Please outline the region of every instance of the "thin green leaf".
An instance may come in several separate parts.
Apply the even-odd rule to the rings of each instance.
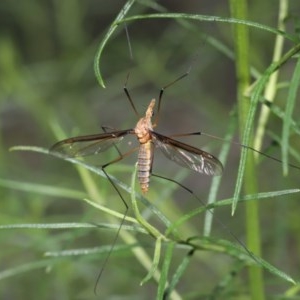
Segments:
[[[55,223],[51,224],[47,223],[48,224],[42,223],[35,223],[33,224],[12,224],[0,225],[0,230],[3,229],[57,229],[65,229],[92,228],[111,229],[115,230],[119,230],[120,226],[120,224],[101,223],[89,224],[91,223]],[[128,225],[122,225],[122,230],[132,231],[135,232],[142,233],[146,233],[148,232],[141,227]]]
[[[208,205],[206,206],[201,206],[195,209],[184,215],[174,222],[168,228],[165,233],[165,236],[169,236],[171,232],[172,232],[182,225],[185,222],[199,214],[207,210],[211,210],[211,209],[232,204],[233,200],[233,198],[227,198],[229,199],[224,199]],[[275,191],[271,192],[267,192],[250,195],[246,195],[246,196],[240,198],[240,202],[257,200],[268,199],[281,196],[300,192],[300,189],[288,189],[290,190]]]
[[[175,288],[180,279],[183,275],[191,259],[194,252],[191,250],[183,259],[181,263],[176,270],[172,277],[169,285],[165,292],[163,299],[165,300],[168,299],[170,294]]]
[[[260,266],[267,270],[271,273],[291,283],[296,284],[293,278],[272,265],[264,260],[260,257],[249,251],[246,251],[244,247],[241,247],[226,240],[216,239],[209,237],[195,237],[190,239],[187,243],[194,247],[194,249],[216,251],[216,252],[225,253],[239,259],[240,260],[252,265],[254,264]],[[198,240],[199,244],[193,242]]]
[[[295,280],[289,275],[283,272],[267,262],[261,258],[256,256],[256,260],[258,264],[259,264],[271,273],[283,279],[288,282],[293,283],[291,284],[296,284]]]
[[[49,251],[44,254],[47,257],[56,257],[77,256],[95,255],[94,254],[100,255],[107,258],[107,254],[114,253],[114,254],[127,252],[131,250],[132,248],[140,246],[136,244],[121,244],[119,245],[114,245],[113,249],[112,250],[111,245],[105,245],[107,246],[89,248],[73,249],[58,251]]]
[[[135,223],[135,224],[139,222],[135,219],[126,215],[119,213],[114,210],[112,210],[100,204],[94,202],[90,200],[85,198],[83,200],[92,206],[111,215],[122,220],[125,220],[129,222]]]
[[[300,155],[298,151],[294,148],[290,146],[289,149],[289,154],[293,156],[296,160],[300,162]],[[268,133],[272,138],[275,141],[280,145],[281,141],[282,143],[282,139],[280,139],[280,137],[272,132],[268,132]],[[298,166],[295,167],[299,168]]]
[[[275,28],[271,27],[258,23],[250,21],[237,19],[233,18],[227,18],[215,16],[204,15],[194,14],[172,13],[161,13],[157,14],[149,14],[132,16],[130,17],[121,19],[117,24],[125,23],[131,21],[146,19],[182,19],[195,20],[203,22],[217,22],[235,24],[240,24],[270,32],[277,35],[277,34],[281,35],[295,43],[298,42],[298,37],[295,35],[291,35],[281,31]]]
[[[162,242],[163,237],[161,236],[156,239],[155,246],[154,254],[151,268],[148,273],[142,280],[140,284],[141,285],[142,285],[151,279],[154,275],[158,268],[159,263],[161,254],[161,250]]]
[[[225,142],[224,142],[220,151],[219,160],[223,163],[223,167],[225,167],[225,161],[227,160],[231,144],[225,141],[229,141],[231,140],[236,129],[236,114],[232,112],[229,122],[228,127],[227,125],[226,135],[224,139]],[[221,182],[222,177],[220,176],[215,176],[213,178],[211,186],[207,203],[208,205],[216,202],[217,197],[217,193],[219,189]],[[208,211],[205,215],[203,232],[204,236],[209,236],[211,231],[212,224],[213,218],[213,211]]]
[[[265,100],[263,99],[261,99],[261,103],[268,105],[273,114],[283,120],[285,116],[285,114],[281,108],[273,103],[265,103]],[[295,120],[291,118],[290,123],[291,121],[290,125],[294,132],[300,135],[300,129],[299,125]]]
[[[57,260],[51,259],[46,259],[38,261],[37,261],[24,264],[20,266],[4,270],[6,271],[0,271],[0,280],[1,280],[27,272],[37,269],[43,268],[47,268],[48,266],[53,264],[57,262]]]
[[[174,242],[170,242],[167,244],[167,248],[164,257],[164,261],[162,266],[160,279],[158,285],[157,295],[156,299],[158,300],[162,300],[164,296],[165,290],[167,286],[168,274],[175,247],[175,243]]]
[[[85,223],[55,223],[51,224],[47,223],[35,223],[33,224],[12,224],[0,225],[0,229],[57,229],[76,228],[96,228],[97,226],[93,224]]]
[[[131,202],[134,213],[137,220],[139,224],[145,228],[149,233],[151,235],[155,238],[158,239],[159,237],[159,239],[163,238],[165,240],[166,238],[153,226],[144,219],[140,213],[139,210],[135,195],[135,186],[136,176],[138,165],[136,162],[135,166],[134,171],[132,175],[131,182]]]
[[[243,136],[242,145],[248,145],[254,120],[257,104],[262,94],[264,88],[268,80],[270,75],[279,68],[285,63],[294,55],[300,50],[300,44],[298,44],[290,50],[283,56],[279,62],[273,63],[268,67],[261,78],[257,82],[253,90],[250,100],[250,106],[246,123]],[[239,200],[244,174],[246,160],[247,154],[247,148],[242,148],[240,162],[237,177],[234,194],[234,200],[232,204],[232,215],[236,208],[237,204]]]
[[[86,197],[86,193],[82,192],[78,190],[71,189],[61,188],[54,186],[45,185],[39,184],[35,184],[28,182],[23,182],[11,180],[0,179],[0,186],[12,189],[26,192],[30,192],[56,197],[60,197],[76,199],[81,199],[85,197]]]
[[[86,163],[84,161],[75,159],[73,158],[66,158],[62,155],[58,153],[49,153],[49,150],[44,148],[32,146],[15,146],[11,148],[10,147],[10,151],[29,151],[50,155],[65,160],[83,167],[88,170],[94,173],[107,179],[106,175],[104,173],[101,169]],[[140,194],[136,193],[136,198],[139,200],[149,209],[167,226],[169,226],[170,222],[161,212],[144,197]],[[111,180],[118,186],[125,191],[129,193],[131,193],[131,187],[122,182],[115,177],[111,175],[110,176]]]
[[[109,39],[119,25],[119,23],[124,17],[128,12],[133,4],[134,4],[135,0],[128,0],[123,7],[119,13],[114,21],[109,28],[107,32],[99,46],[95,56],[94,63],[94,69],[95,75],[100,85],[105,89],[105,85],[101,74],[100,67],[100,59],[103,51]]]
[[[292,77],[288,94],[286,102],[286,107],[283,126],[282,135],[282,154],[283,170],[283,174],[286,176],[288,173],[288,160],[289,142],[290,132],[292,120],[292,116],[297,97],[297,92],[299,87],[300,79],[300,55],[297,60],[297,63]]]
[[[270,105],[261,107],[259,118],[258,116],[257,126],[255,134],[255,139],[253,144],[255,149],[261,150],[265,133],[271,110],[270,108],[274,102],[276,94],[279,89],[278,84],[279,75],[278,71],[272,74],[266,86],[264,94],[264,99],[265,97]],[[286,21],[286,17],[289,11],[289,6],[287,0],[280,0],[279,5],[278,24],[277,26],[279,30],[286,31],[286,27],[287,23]],[[272,61],[274,62],[279,61],[281,57],[284,50],[284,43],[285,41],[283,36],[277,35],[275,39]]]

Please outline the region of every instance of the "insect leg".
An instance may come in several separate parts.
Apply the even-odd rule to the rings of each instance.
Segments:
[[[190,68],[188,71],[163,87],[161,89],[159,94],[158,103],[156,114],[156,116],[153,123],[153,127],[157,126],[159,117],[160,110],[162,98],[163,95],[165,90],[166,89],[174,84],[178,81],[179,81],[188,75],[190,71]]]
[[[119,157],[101,166],[101,169],[110,183],[121,199],[125,207],[125,211],[123,219],[122,219],[119,227],[115,236],[113,240],[112,245],[103,263],[99,273],[95,284],[94,291],[95,295],[97,295],[97,287],[104,270],[112,253],[114,247],[116,243],[121,229],[127,215],[128,209],[128,205],[125,200],[120,191],[115,184],[109,175],[106,170],[107,167],[117,162],[130,155],[138,149],[139,148],[134,148],[127,152],[123,154],[122,154],[116,145],[114,145],[119,154]],[[103,129],[104,131],[107,129]]]
[[[253,254],[239,238],[231,231],[229,227],[218,218],[214,218],[217,222],[222,228],[225,231],[239,244],[254,261],[260,265],[261,263],[257,260]],[[166,180],[167,180],[176,184],[183,189],[189,193],[208,210],[210,214],[214,215],[213,209],[207,207],[206,203],[202,200],[190,189],[179,182],[173,179],[159,175],[155,174],[151,174],[152,176]]]
[[[140,116],[137,110],[136,109],[136,108],[133,101],[127,88],[127,84],[129,76],[129,73],[128,73],[124,87],[125,88],[123,88],[126,95],[135,113],[138,118],[140,118]]]
[[[238,142],[234,141],[229,141],[219,137],[199,131],[199,132],[184,133],[180,134],[176,134],[170,135],[171,138],[186,137],[196,135],[200,136],[200,135],[212,138],[218,140],[235,145],[239,146],[239,147],[247,149],[259,154],[260,155],[273,160],[277,162],[282,163],[282,160],[276,157],[270,155],[266,153],[256,149],[250,146],[242,144]],[[290,163],[288,163],[288,166],[295,169],[300,169],[300,166]]]

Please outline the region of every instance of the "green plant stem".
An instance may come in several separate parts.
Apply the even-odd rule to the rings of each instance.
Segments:
[[[262,145],[263,138],[265,133],[265,128],[271,111],[269,106],[264,105],[261,109],[256,132],[255,136],[254,147],[255,149],[260,150]],[[265,99],[272,103],[275,98],[277,90],[277,86],[279,71],[275,71],[270,77],[265,89],[264,96]],[[285,28],[285,19],[288,13],[288,0],[280,0],[279,3],[278,30],[279,29],[284,32]],[[284,43],[284,38],[281,34],[276,36],[275,44],[272,61],[274,62],[279,61],[282,55]]]
[[[135,216],[136,220],[148,231],[148,233],[156,239],[161,238],[166,241],[167,241],[166,237],[165,237],[154,227],[143,218],[139,211],[135,195],[135,183],[137,168],[137,164],[136,164],[132,175],[131,186],[132,191],[131,194],[131,200],[132,206]]]
[[[249,42],[248,27],[235,24],[233,28],[234,30],[235,49],[236,57],[235,64],[236,62],[237,90],[237,96],[239,116],[240,134],[241,138],[243,136],[249,109],[249,102],[245,96],[245,92],[250,84]],[[258,201],[248,202],[246,206],[246,221],[247,245],[256,255],[260,255],[261,251],[260,239],[259,220]],[[250,290],[252,299],[264,300],[263,279],[262,269],[257,267],[251,266],[249,270]],[[253,154],[249,152],[246,162],[244,182],[244,192],[247,194],[254,194],[258,192],[255,170],[255,163]],[[232,17],[247,20],[247,0],[231,0],[230,3]]]
[[[152,236],[156,239],[154,257],[151,268],[145,278],[141,281],[141,285],[152,278],[152,277],[158,270],[158,266],[160,258],[161,248],[161,241],[166,239],[160,232],[143,218],[139,211],[135,195],[135,183],[137,170],[138,166],[136,162],[133,174],[132,173],[131,188],[132,189],[131,196],[131,201],[133,209],[136,219],[146,230]]]

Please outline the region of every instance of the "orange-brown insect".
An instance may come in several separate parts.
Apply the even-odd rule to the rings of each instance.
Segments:
[[[153,162],[154,152],[154,146],[160,149],[166,157],[180,165],[200,173],[208,175],[221,175],[223,168],[221,162],[214,156],[204,151],[153,131],[153,129],[157,124],[151,121],[155,105],[155,99],[152,99],[146,111],[145,116],[139,119],[134,129],[121,130],[117,131],[107,132],[100,134],[75,137],[63,140],[53,145],[51,151],[59,152],[67,157],[74,157],[91,155],[100,153],[113,146],[120,141],[127,135],[136,135],[139,142],[138,165],[138,177],[142,192],[145,193],[148,191]],[[103,166],[103,168],[122,159],[125,156],[132,153],[133,151],[130,152]],[[126,89],[125,91],[135,111],[136,110]],[[159,108],[161,99],[162,91],[159,98]]]
[[[165,156],[179,165],[203,174],[210,175],[220,175],[223,170],[222,163],[214,156],[202,150],[174,139],[173,138],[162,135],[153,130],[157,125],[163,92],[168,87],[188,75],[189,71],[161,89],[158,100],[158,107],[156,113],[156,117],[153,123],[151,119],[154,113],[155,103],[155,99],[151,100],[144,117],[140,117],[125,85],[124,90],[133,109],[139,120],[134,128],[130,129],[113,131],[92,135],[74,137],[63,140],[55,144],[51,147],[50,151],[57,152],[67,158],[94,155],[102,152],[112,147],[129,135],[135,135],[139,142],[139,146],[123,154],[117,149],[119,153],[119,157],[105,164],[101,168],[123,200],[119,191],[105,170],[106,167],[121,160],[125,157],[131,154],[139,148],[138,159],[138,177],[142,192],[145,193],[148,191],[154,156],[154,147],[160,149]],[[251,147],[234,142],[232,143],[251,150],[276,161],[281,162],[280,160],[257,150]],[[204,135],[219,139],[220,138],[199,132],[188,134],[179,134],[175,137],[193,135]],[[291,164],[288,165],[299,170],[299,167]]]

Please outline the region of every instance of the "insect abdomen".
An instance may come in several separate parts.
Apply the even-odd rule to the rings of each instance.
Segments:
[[[138,178],[141,188],[142,192],[145,193],[148,191],[150,179],[150,175],[152,166],[153,148],[152,143],[153,142],[149,141],[145,143],[140,145],[139,149],[138,158]]]

